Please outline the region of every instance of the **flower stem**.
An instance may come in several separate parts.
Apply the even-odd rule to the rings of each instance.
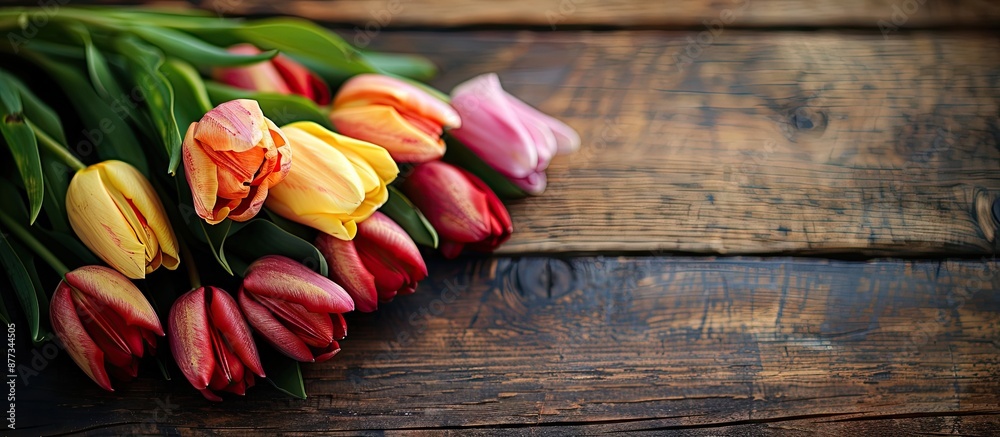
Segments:
[[[40,144],[47,150],[55,155],[68,166],[77,171],[84,169],[86,166],[69,151],[65,147],[49,136],[35,125],[28,120],[28,124],[33,131]]]
[[[187,243],[183,238],[179,238],[178,243],[182,258],[185,260],[184,263],[188,276],[189,281],[191,285],[191,289],[196,289],[201,287],[201,280],[191,251]]]
[[[22,226],[15,220],[2,211],[0,211],[0,222],[21,240],[27,246],[55,270],[61,277],[70,271],[54,254],[32,235],[27,229]]]

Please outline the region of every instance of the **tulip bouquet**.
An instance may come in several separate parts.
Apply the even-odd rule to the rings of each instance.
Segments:
[[[141,359],[150,355],[166,377],[174,366],[209,400],[222,401],[222,391],[241,395],[261,377],[293,396],[305,397],[298,362],[321,362],[336,356],[348,330],[344,313],[376,311],[379,304],[413,292],[429,272],[423,258],[435,249],[449,259],[468,251],[489,253],[511,236],[512,221],[501,199],[541,194],[546,185],[545,170],[554,155],[579,148],[580,139],[572,129],[506,93],[492,73],[472,79],[445,95],[420,82],[433,76],[434,66],[420,57],[358,51],[328,30],[306,20],[286,18],[256,20],[224,19],[194,11],[53,7],[0,9],[0,27],[9,37],[0,46],[0,131],[6,176],[0,178],[0,264],[9,278],[0,297],[0,320],[27,322],[33,342],[56,341],[94,383],[107,390],[138,375]]]

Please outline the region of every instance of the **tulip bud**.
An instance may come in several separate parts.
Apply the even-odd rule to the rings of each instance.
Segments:
[[[214,391],[221,390],[241,395],[255,383],[254,374],[265,377],[250,330],[234,299],[227,292],[215,287],[201,287],[183,295],[175,301],[171,309],[168,322],[169,338],[174,359],[189,382],[208,400],[215,401],[223,400]]]
[[[337,284],[289,258],[271,255],[260,258],[249,266],[239,294],[239,304],[253,328],[279,351],[296,360],[306,362],[320,362],[328,360],[341,350],[338,341],[346,337],[346,322],[340,314],[354,310],[354,304],[348,294]]]
[[[452,104],[462,118],[462,126],[451,131],[452,136],[459,140],[488,164],[529,194],[540,194],[546,187],[545,171],[554,154],[572,152],[580,147],[580,138],[574,130],[562,122],[540,112],[503,90],[496,74],[491,73],[475,77],[457,86],[452,92]]]
[[[331,279],[344,286],[353,299],[358,311],[369,312],[376,310],[378,301],[391,301],[397,294],[406,295],[414,292],[418,282],[427,277],[427,268],[417,247],[407,233],[397,224],[379,211],[359,224],[356,238],[351,241],[345,241],[322,233],[317,237],[316,246],[323,254],[329,264]]]
[[[401,186],[404,193],[428,219],[440,236],[442,254],[447,258],[455,258],[465,246],[477,251],[490,252],[509,238],[513,230],[511,219],[503,204],[484,182],[466,171],[439,161],[434,161],[417,165]]]
[[[308,122],[297,122],[281,128],[295,147],[296,163],[282,183],[272,189],[265,205],[272,211],[285,218],[314,228],[342,239],[353,239],[357,231],[357,223],[367,218],[389,199],[387,185],[397,177],[398,169],[386,150],[378,146],[331,132],[316,123]]]
[[[268,61],[263,61],[249,66],[222,68],[215,69],[212,77],[221,82],[239,88],[264,92],[271,92],[286,95],[294,94],[303,96],[313,101],[319,105],[327,105],[330,101],[330,92],[325,82],[305,67],[283,54],[279,54]],[[248,55],[255,55],[261,53],[256,47],[250,44],[240,44],[230,47],[228,51],[235,54]]]
[[[170,270],[177,269],[179,262],[177,241],[160,200],[148,180],[135,167],[120,161],[111,160],[92,165],[76,173],[70,183],[66,196],[66,207],[71,227],[84,244],[108,264],[129,278],[141,279],[162,265]]]
[[[115,270],[101,266],[85,266],[67,273],[54,292],[50,306],[50,317],[53,329],[76,364],[94,381],[105,390],[114,391],[110,383],[109,372],[118,379],[129,380],[137,375],[138,359],[144,356],[145,346],[154,351],[156,342],[155,335],[163,336],[164,332],[152,307],[135,285]]]
[[[200,217],[210,224],[216,224],[228,217],[238,221],[247,221],[258,213],[268,194],[269,189],[283,180],[291,168],[291,149],[285,136],[272,121],[265,117],[256,101],[240,99],[223,103],[207,113],[201,120],[189,126],[182,147],[182,153],[186,177],[191,189],[195,210]]]
[[[386,148],[396,162],[423,162],[440,158],[445,154],[445,143],[440,139],[444,129],[460,127],[462,121],[450,106],[411,84],[391,77],[373,74],[363,74],[354,77],[344,83],[335,97],[330,117],[338,132],[348,136],[373,143]]]

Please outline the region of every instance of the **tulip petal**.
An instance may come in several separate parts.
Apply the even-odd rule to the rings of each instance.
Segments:
[[[90,337],[87,333],[78,315],[72,297],[72,289],[65,282],[61,281],[52,297],[50,305],[50,317],[53,329],[74,361],[94,382],[107,391],[114,391],[107,373],[104,367],[104,353]]]
[[[563,122],[540,111],[528,105],[515,97],[508,94],[510,104],[518,113],[521,118],[530,118],[542,123],[550,130],[553,135],[556,142],[556,153],[559,154],[571,153],[579,149],[581,142],[579,135],[575,130]]]
[[[479,241],[489,236],[491,231],[486,216],[489,212],[485,194],[471,183],[467,175],[454,166],[438,161],[432,161],[417,166],[403,184],[403,189],[408,198],[423,212],[442,238],[458,242],[469,243]]]
[[[384,184],[388,184],[395,180],[399,172],[398,167],[386,149],[375,144],[332,132],[313,122],[297,122],[286,126],[301,130],[332,146],[342,153],[357,168],[363,168],[368,174],[364,177],[370,180],[381,180]]]
[[[315,357],[315,362],[323,362],[328,360],[332,358],[341,351],[338,341],[333,341],[327,346],[318,352]]]
[[[198,124],[194,133],[194,139],[202,143],[211,144],[213,151],[225,151],[242,152],[255,148],[264,138],[266,130],[263,114],[256,100],[238,99],[223,103],[207,113]]]
[[[352,163],[336,148],[305,131],[292,126],[286,126],[282,130],[291,142],[297,159],[295,165],[282,183],[274,187],[268,201],[268,205],[275,201],[293,206],[295,210],[309,213],[317,205],[322,205],[334,211],[351,212],[360,205],[364,197],[363,185]]]
[[[485,161],[504,175],[514,178],[522,178],[536,171],[539,159],[537,147],[531,133],[525,126],[511,102],[513,98],[503,90],[495,73],[478,76],[456,87],[452,93],[452,104],[463,118],[463,127],[452,131],[452,135]],[[554,136],[549,139],[554,142]]]
[[[335,108],[330,115],[331,120],[339,132],[345,135],[379,145],[389,151],[393,159],[398,162],[424,162],[441,158],[445,152],[444,142],[438,137],[432,136],[412,124],[392,106],[378,105]]]
[[[65,274],[65,282],[77,290],[96,300],[100,306],[108,307],[117,314],[122,316],[126,324],[149,330],[163,337],[164,332],[154,309],[135,285],[116,271],[102,266],[84,266]]]
[[[329,313],[310,312],[301,305],[262,296],[253,296],[266,308],[284,325],[306,344],[311,347],[326,347],[333,339],[333,328],[330,320]]]
[[[130,278],[140,279],[145,277],[146,267],[146,249],[138,240],[135,232],[130,224],[120,212],[113,198],[109,193],[110,189],[102,178],[100,168],[92,166],[77,172],[72,179],[67,192],[66,201],[67,214],[72,228],[81,241],[104,261]]]
[[[150,183],[139,171],[129,164],[119,161],[111,160],[97,165],[103,168],[102,176],[114,190],[113,192],[120,193],[128,202],[129,209],[119,205],[121,211],[131,210],[127,217],[132,217],[135,211],[138,211],[138,219],[152,232],[153,240],[146,242],[147,261],[158,254],[162,255],[163,266],[169,270],[174,270],[178,267],[179,261],[177,240],[168,220],[163,206],[158,196]],[[143,228],[136,227],[136,234]]]
[[[209,309],[211,325],[218,329],[229,345],[242,362],[254,373],[261,377],[265,377],[260,361],[250,330],[239,309],[236,302],[226,291],[213,287],[208,287],[210,300]]]
[[[367,270],[358,254],[352,241],[345,241],[334,236],[320,233],[315,242],[316,247],[321,251],[328,263],[330,276],[335,282],[343,287],[353,300],[355,309],[362,312],[371,312],[377,309],[378,294],[372,274]]]
[[[229,68],[221,68],[214,70],[213,77],[220,82],[239,88],[264,92],[270,92],[287,95],[292,93],[283,76],[271,61],[262,61],[251,65]],[[227,49],[230,53],[246,55],[254,55],[261,52],[256,47],[250,44],[238,44]]]
[[[168,331],[172,354],[182,372],[191,384],[198,390],[207,388],[215,371],[215,361],[210,330],[214,328],[210,327],[206,303],[205,288],[199,288],[183,295],[174,302],[169,315]],[[203,391],[206,397],[212,399]]]
[[[426,267],[417,247],[403,229],[382,213],[375,213],[373,216],[359,225],[359,236],[354,241],[357,252],[368,271],[373,274],[380,301],[388,301],[400,290],[426,278]]]
[[[217,194],[219,183],[217,176],[217,167],[204,149],[204,145],[194,139],[194,133],[197,128],[198,123],[191,123],[186,133],[182,148],[182,153],[185,172],[185,176],[192,191],[194,208],[198,216],[210,224],[218,224],[227,217],[230,209],[225,203],[217,206],[218,198]]]
[[[298,361],[307,362],[314,362],[314,357],[308,346],[297,336],[276,319],[270,311],[252,298],[248,297],[246,293],[242,288],[239,294],[239,303],[249,322],[259,334],[280,352]]]
[[[355,305],[346,291],[335,283],[301,264],[283,256],[269,255],[256,260],[248,269],[243,285],[248,291],[256,295],[290,302],[301,305],[309,311],[323,313],[340,313],[352,311]]]
[[[386,105],[398,108],[417,117],[433,120],[437,124],[449,128],[456,128],[460,126],[462,121],[458,114],[446,103],[436,98],[410,83],[388,76],[373,74],[362,74],[353,77],[342,85],[333,103],[334,108],[353,106],[365,106],[371,104]]]
[[[279,72],[284,81],[288,86],[292,93],[301,95],[306,97],[320,105],[327,105],[331,100],[329,87],[317,76],[300,64],[283,54],[279,54],[270,60],[274,68]]]

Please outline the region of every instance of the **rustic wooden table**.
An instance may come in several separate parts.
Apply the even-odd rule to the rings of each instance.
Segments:
[[[201,5],[221,13],[293,13],[338,23],[349,40],[368,27],[371,48],[424,54],[439,64],[443,74],[433,83],[444,90],[476,74],[497,70],[507,89],[577,128],[584,139],[581,152],[554,161],[546,194],[511,204],[516,234],[495,257],[432,263],[431,277],[414,295],[385,306],[375,315],[352,315],[344,351],[332,362],[304,366],[308,400],[286,398],[264,383],[247,396],[212,405],[182,382],[167,383],[149,375],[108,394],[95,387],[66,357],[56,357],[19,392],[19,426],[26,433],[218,435],[327,434],[581,434],[676,431],[686,435],[842,434],[997,435],[1000,431],[1000,264],[996,262],[1000,208],[1000,41],[1000,3],[978,0],[934,2],[920,0],[544,1],[367,0],[268,2],[261,0],[212,0]]]

